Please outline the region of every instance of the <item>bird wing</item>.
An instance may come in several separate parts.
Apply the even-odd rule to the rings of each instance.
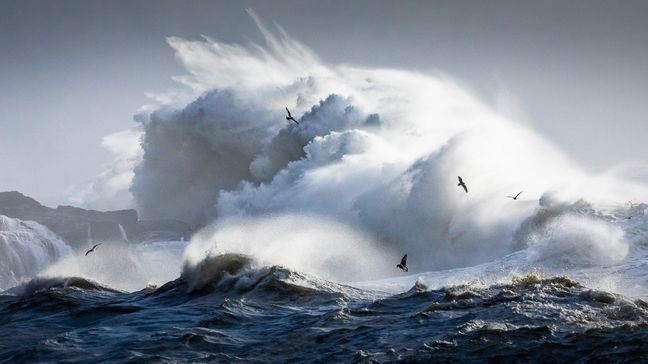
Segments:
[[[462,184],[463,184],[463,181],[461,177],[459,175],[458,177],[459,183]]]
[[[464,184],[466,183],[462,183],[461,185],[467,194],[468,191],[467,186]]]
[[[407,254],[406,254],[402,257],[400,265],[401,264],[404,268],[407,264]]]
[[[520,191],[515,197],[517,200],[517,197],[524,191]]]
[[[288,116],[289,118],[293,118],[292,117],[290,110],[286,107],[285,106],[286,112],[287,110]]]
[[[87,255],[94,250],[90,249],[91,250],[88,250],[85,254],[86,257]]]
[[[97,247],[103,243],[97,243],[99,244],[95,244],[92,248],[92,250],[93,250]]]

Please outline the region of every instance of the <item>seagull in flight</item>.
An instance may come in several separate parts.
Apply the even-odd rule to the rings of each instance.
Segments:
[[[402,258],[400,264],[397,265],[397,268],[399,268],[405,272],[408,272],[407,261],[407,254],[405,254]]]
[[[297,124],[299,124],[299,122],[295,119],[294,118],[291,114],[290,110],[286,107],[285,108],[287,112],[286,120],[292,121],[296,123]]]
[[[514,200],[517,200],[518,196],[524,191],[520,191],[519,193],[514,196],[505,196]]]
[[[97,247],[103,243],[99,243],[97,244],[96,244],[90,249],[85,253],[85,255],[86,257],[89,253],[94,252]]]
[[[456,185],[459,186],[463,187],[463,188],[467,194],[468,192],[468,190],[466,185],[460,176],[458,176],[458,181],[460,182]]]

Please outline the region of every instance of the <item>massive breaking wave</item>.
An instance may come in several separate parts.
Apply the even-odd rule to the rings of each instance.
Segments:
[[[157,104],[145,106],[136,117],[140,126],[110,139],[113,147],[121,135],[125,143],[118,167],[101,176],[102,180],[128,187],[144,218],[172,218],[210,226],[195,236],[185,254],[188,263],[195,264],[206,257],[226,253],[246,253],[264,264],[278,264],[342,282],[375,279],[395,273],[394,265],[403,253],[409,253],[411,270],[415,272],[470,266],[501,259],[516,251],[526,250],[529,265],[586,267],[609,266],[625,261],[645,239],[641,232],[629,232],[627,228],[637,228],[616,217],[631,212],[643,216],[646,208],[626,205],[627,200],[645,201],[648,193],[646,186],[603,173],[587,173],[528,125],[509,120],[443,74],[323,64],[314,53],[278,27],[276,33],[268,29],[250,12],[265,39],[265,46],[228,44],[206,37],[200,40],[167,39],[188,74],[174,78],[189,87],[154,96]],[[455,186],[459,174],[468,184],[469,194]],[[286,121],[284,106],[288,106],[300,124]],[[504,197],[525,190],[517,202]],[[103,191],[100,181],[93,188],[96,193]],[[133,145],[139,137],[141,150]]]

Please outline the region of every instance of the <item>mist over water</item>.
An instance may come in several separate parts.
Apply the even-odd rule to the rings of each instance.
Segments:
[[[83,252],[68,255],[47,267],[39,276],[52,278],[61,277],[81,277],[115,289],[126,291],[135,291],[145,288],[150,285],[159,286],[178,277],[181,271],[182,263],[182,253],[186,245],[185,242],[168,241],[148,243],[135,246],[122,242],[110,242],[100,245],[95,252],[85,256]]]

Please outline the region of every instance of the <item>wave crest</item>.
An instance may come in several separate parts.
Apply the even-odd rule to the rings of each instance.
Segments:
[[[97,291],[115,293],[121,292],[91,280],[79,277],[36,277],[27,282],[15,287],[7,291],[7,293],[24,298],[30,297],[42,293],[46,293],[49,291],[65,289],[76,289],[88,291]]]

